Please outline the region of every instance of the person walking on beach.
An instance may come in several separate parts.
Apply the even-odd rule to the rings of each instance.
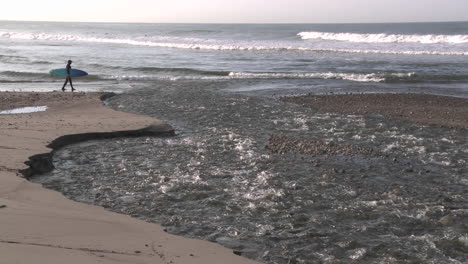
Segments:
[[[66,86],[69,81],[70,83],[70,85],[72,89],[72,93],[75,90],[73,86],[72,81],[70,74],[71,68],[72,60],[68,60],[68,62],[66,66],[67,74],[65,82],[62,88],[62,91],[65,91],[66,90],[65,87]]]

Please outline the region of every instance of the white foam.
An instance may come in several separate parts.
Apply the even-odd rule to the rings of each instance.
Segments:
[[[214,80],[237,79],[326,79],[345,80],[357,82],[384,82],[388,78],[408,78],[414,76],[415,72],[405,73],[370,73],[366,74],[356,73],[318,72],[291,73],[283,72],[285,73],[275,72],[231,72],[226,76],[182,76],[160,75],[131,75],[111,76],[110,79],[127,80],[167,80],[171,81],[184,80]]]
[[[25,107],[8,110],[0,111],[0,114],[22,114],[38,112],[42,112],[47,110],[49,108],[46,106],[35,106],[33,107]]]
[[[352,49],[320,49],[322,50],[317,50],[315,51],[330,52],[350,53],[373,54],[378,54],[401,55],[433,55],[456,56],[468,56],[468,51],[452,51],[448,52],[444,51],[438,51],[416,50],[374,50],[366,49],[362,50]]]
[[[377,201],[361,201],[360,203],[365,206],[368,207],[375,207],[379,204],[378,203]]]
[[[426,153],[426,149],[425,146],[415,146],[411,148],[407,148],[407,151],[410,152],[421,154],[422,154]]]
[[[461,236],[458,238],[459,242],[463,243],[465,246],[466,247],[468,247],[468,235],[464,235],[462,236]]]
[[[297,34],[303,39],[306,40],[321,40],[344,41],[350,42],[371,43],[411,43],[434,44],[446,43],[451,44],[463,44],[468,43],[468,35],[412,35],[390,34],[386,34],[382,33],[378,34],[369,34],[347,33],[316,32],[301,32]]]
[[[354,249],[349,251],[350,253],[349,258],[353,260],[358,260],[362,258],[367,252],[368,251],[364,248],[357,248],[359,249]]]
[[[264,78],[273,79],[277,78],[278,79],[288,78],[295,79],[331,79],[346,80],[358,82],[381,82],[385,81],[387,77],[397,77],[401,78],[414,76],[416,74],[414,72],[408,73],[371,73],[367,74],[351,73],[320,72],[314,73],[262,73],[240,72],[229,72],[229,77],[237,79],[260,79]]]
[[[117,38],[94,36],[86,36],[62,34],[33,33],[11,32],[0,32],[0,38],[29,40],[50,41],[65,41],[118,44],[183,49],[209,50],[232,51],[244,50],[245,51],[272,51],[296,50],[318,52],[351,53],[376,54],[392,54],[396,55],[400,54],[409,55],[444,55],[455,56],[457,55],[468,56],[468,51],[426,50],[391,50],[369,49],[355,49],[325,48],[304,45],[288,42],[263,42],[241,41],[223,41],[211,39],[184,38],[160,36],[155,36],[147,38]],[[314,35],[309,33],[320,33],[314,37],[323,36],[315,39],[323,39],[327,40],[327,34],[331,34],[328,40],[337,40],[359,42],[365,42],[366,37],[344,37],[346,34],[357,35],[386,35],[384,34],[364,34],[341,33],[305,32],[298,33],[305,39],[313,39]],[[449,42],[440,41],[435,43],[468,43],[468,41],[464,42],[464,36],[468,39],[467,35],[457,35],[460,36],[458,41],[456,36],[447,36],[446,41],[453,41]],[[378,40],[378,37],[372,37],[368,36],[368,42],[374,39],[374,43],[387,43],[391,41]],[[434,39],[445,39],[442,37],[437,37]],[[344,34],[344,36],[339,35]]]
[[[452,144],[456,143],[454,142],[456,141],[445,138],[443,138],[439,141],[446,142]]]
[[[308,119],[304,117],[297,117],[293,119],[296,124],[302,126],[298,129],[301,130],[305,131],[309,130],[309,126],[307,125]]]
[[[383,152],[388,152],[398,148],[401,145],[397,142],[394,142],[386,146],[383,150]]]
[[[262,236],[275,229],[274,228],[272,225],[268,225],[258,224],[256,225],[257,229],[256,234],[258,236]]]

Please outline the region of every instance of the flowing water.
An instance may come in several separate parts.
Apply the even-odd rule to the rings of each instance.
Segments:
[[[168,232],[213,241],[233,249],[235,253],[267,263],[461,263],[468,261],[468,168],[468,132],[387,119],[378,115],[364,116],[325,113],[276,100],[281,95],[308,93],[385,92],[419,92],[467,97],[468,93],[468,23],[452,23],[312,25],[197,25],[175,24],[119,24],[0,22],[0,86],[3,90],[42,91],[61,88],[62,81],[46,74],[50,69],[63,67],[69,58],[75,61],[72,66],[90,72],[90,77],[73,80],[77,89],[87,91],[114,91],[122,93],[107,100],[105,104],[115,109],[143,114],[167,120],[176,130],[177,136],[166,138],[139,138],[92,141],[66,147],[56,152],[54,157],[55,171],[32,179],[77,201],[100,205],[112,210],[164,225]],[[276,153],[266,147],[275,135],[318,141],[337,146],[343,145],[372,150],[375,155],[363,153],[310,155],[297,152]]]
[[[35,180],[76,200],[100,205],[115,211],[162,224],[172,233],[214,241],[231,248],[237,253],[269,263],[328,263],[345,262],[462,263],[467,260],[468,245],[467,168],[468,152],[467,131],[416,125],[401,121],[390,121],[380,116],[368,117],[322,113],[262,97],[230,92],[238,84],[211,81],[195,85],[191,82],[165,83],[147,88],[138,88],[130,93],[112,98],[106,103],[113,108],[171,119],[179,134],[171,138],[141,138],[89,142],[68,147],[58,152],[55,157],[56,170]],[[383,154],[375,156],[355,155],[326,155],[314,156],[297,153],[275,154],[265,147],[273,134],[277,134],[371,148]]]

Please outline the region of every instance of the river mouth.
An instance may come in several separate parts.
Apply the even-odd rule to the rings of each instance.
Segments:
[[[115,109],[143,114],[169,120],[179,135],[169,138],[139,138],[92,141],[65,147],[54,154],[55,171],[31,179],[63,193],[71,199],[97,205],[165,226],[168,232],[213,241],[233,249],[236,253],[268,263],[335,263],[339,262],[382,263],[462,263],[468,260],[468,215],[467,198],[468,172],[465,167],[468,156],[467,131],[421,125],[376,115],[355,115],[326,113],[279,101],[272,97],[228,92],[233,84],[225,82],[162,82],[142,86],[129,93],[112,97],[105,103]],[[314,146],[327,146],[318,152],[308,152],[306,142]],[[294,141],[293,147],[276,149],[270,146],[285,146]]]

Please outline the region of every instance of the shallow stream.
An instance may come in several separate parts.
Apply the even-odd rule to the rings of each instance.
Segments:
[[[143,114],[167,120],[175,127],[177,136],[169,138],[140,138],[94,141],[69,146],[56,152],[54,158],[55,170],[49,174],[36,177],[32,180],[61,192],[71,199],[104,207],[165,226],[170,233],[214,241],[232,249],[238,254],[267,263],[462,263],[468,262],[468,131],[417,125],[404,121],[388,120],[381,116],[362,116],[324,113],[282,102],[271,96],[237,93],[235,84],[227,82],[179,82],[143,83],[130,92],[110,98],[105,104],[115,109]],[[280,135],[338,145],[343,144],[374,150],[378,155],[368,156],[358,153],[350,155],[308,155],[297,152],[275,153],[266,147],[272,135]]]

